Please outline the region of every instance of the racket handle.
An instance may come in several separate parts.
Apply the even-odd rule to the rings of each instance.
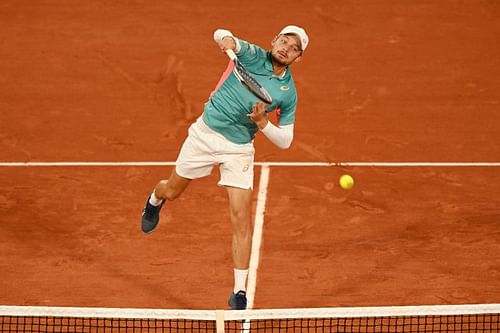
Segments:
[[[237,59],[237,57],[233,50],[232,49],[228,49],[224,51],[226,52],[226,53],[231,60],[233,60]]]

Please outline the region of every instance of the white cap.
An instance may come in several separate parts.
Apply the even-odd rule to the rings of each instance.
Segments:
[[[301,45],[302,51],[306,51],[305,50],[309,42],[309,39],[304,29],[300,27],[293,25],[288,25],[280,31],[279,35],[288,34],[294,34],[298,36],[301,42]]]

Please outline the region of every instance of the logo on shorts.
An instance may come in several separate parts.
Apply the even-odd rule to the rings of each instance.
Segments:
[[[288,91],[290,89],[289,86],[285,85],[284,86],[280,86],[280,90],[284,91]]]
[[[249,168],[249,164],[245,164],[242,170],[244,172],[246,172]]]

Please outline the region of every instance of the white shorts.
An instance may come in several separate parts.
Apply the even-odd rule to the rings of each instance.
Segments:
[[[189,129],[189,134],[182,147],[176,162],[176,170],[177,174],[185,178],[192,179],[200,178],[210,175],[215,165],[219,165],[220,175],[220,179],[217,185],[237,187],[244,189],[253,189],[253,171],[254,155],[255,151],[253,143],[243,144],[236,144],[231,142],[220,134],[212,130],[206,125],[200,116],[196,122],[191,125]]]

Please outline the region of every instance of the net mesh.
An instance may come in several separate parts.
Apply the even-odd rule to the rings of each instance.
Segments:
[[[463,315],[461,316],[427,316],[379,317],[351,318],[318,318],[296,319],[264,320],[253,320],[250,325],[252,332],[499,332],[499,320],[498,315]],[[234,322],[230,322],[226,324],[226,332],[240,332],[245,331],[244,325]]]
[[[461,305],[458,309],[449,306],[433,308],[404,307],[376,308],[336,308],[265,310],[230,311],[157,310],[84,308],[64,308],[32,307],[0,307],[0,332],[87,332],[92,333],[107,332],[256,332],[495,332],[500,333],[500,305],[470,306],[469,311]]]
[[[110,332],[216,332],[215,321],[172,319],[137,319],[131,318],[127,319],[121,318],[86,318],[64,317],[30,317],[2,316],[0,318],[1,332],[87,332],[91,333]]]

